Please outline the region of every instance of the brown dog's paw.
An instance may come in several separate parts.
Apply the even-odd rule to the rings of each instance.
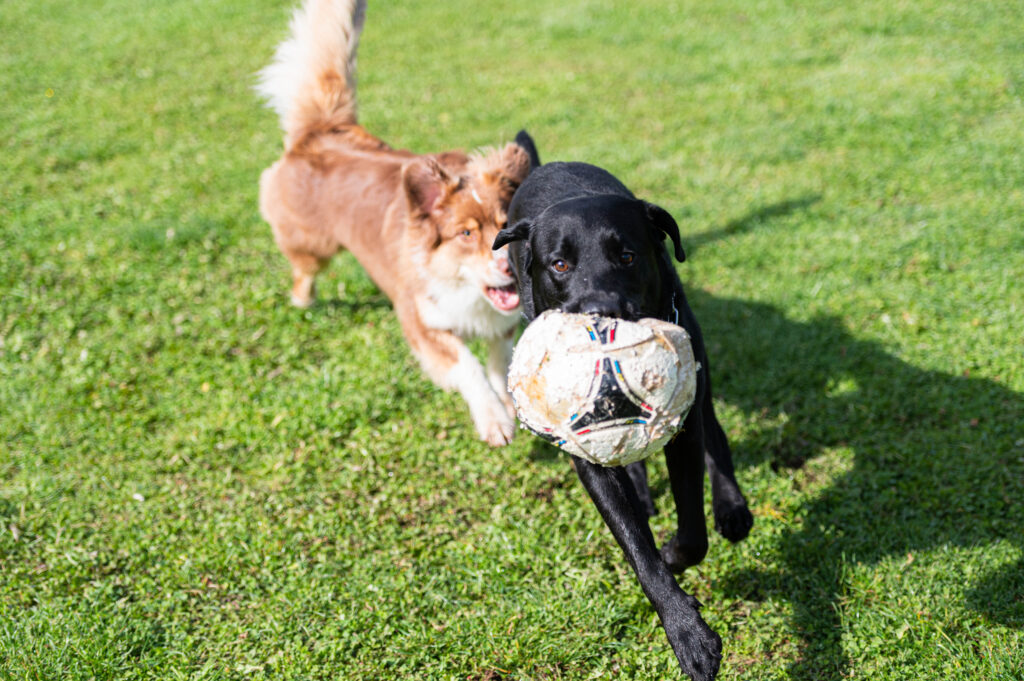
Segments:
[[[290,294],[290,302],[296,307],[303,309],[310,307],[313,303],[316,295],[315,278],[315,273],[311,273],[294,268],[293,273],[293,285]]]
[[[510,396],[507,392],[502,398],[502,402],[506,409],[506,411],[510,418],[515,419],[517,415],[514,403]]]
[[[508,414],[495,414],[492,417],[477,423],[477,430],[482,440],[495,447],[505,446],[511,442],[515,433],[515,421]]]

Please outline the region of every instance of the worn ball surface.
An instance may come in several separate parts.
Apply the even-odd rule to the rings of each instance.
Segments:
[[[509,387],[521,425],[568,452],[600,465],[623,465],[643,459],[659,449],[678,432],[694,400],[699,363],[695,361],[689,336],[683,328],[665,321],[644,319],[634,322],[619,319],[546,311],[528,325],[516,346],[509,372]]]

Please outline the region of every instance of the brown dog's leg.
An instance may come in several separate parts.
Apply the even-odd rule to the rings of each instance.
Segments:
[[[427,374],[442,388],[457,390],[467,403],[479,436],[493,446],[502,446],[509,443],[514,436],[515,422],[506,407],[489,382],[482,365],[461,340],[450,332],[427,328],[422,324],[416,311],[409,304],[396,304],[396,311],[408,342]]]
[[[293,283],[291,293],[291,301],[296,307],[305,308],[311,305],[315,296],[315,277],[326,265],[329,260],[317,258],[308,254],[292,253],[285,253],[292,265],[292,271]]]
[[[507,335],[488,341],[487,378],[492,388],[501,400],[510,416],[515,418],[515,409],[507,385],[507,377],[512,354],[514,330],[510,330]]]

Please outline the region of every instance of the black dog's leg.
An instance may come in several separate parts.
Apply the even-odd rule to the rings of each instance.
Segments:
[[[711,483],[712,497],[712,506],[716,530],[724,537],[732,542],[738,542],[747,536],[753,524],[753,518],[735,477],[731,452],[727,438],[714,412],[709,386],[702,409],[706,449],[705,458]]]
[[[666,461],[677,514],[677,533],[661,548],[661,555],[670,569],[675,572],[680,572],[703,561],[708,549],[708,540],[703,499],[704,465],[704,444],[703,421],[699,410],[692,410],[688,416],[681,431],[665,448]]]
[[[633,484],[638,496],[642,512],[648,517],[654,516],[657,512],[653,502],[649,485],[645,461],[638,461],[624,466]]]
[[[700,603],[678,586],[673,575],[659,555],[647,521],[639,510],[641,506],[631,478],[623,467],[604,467],[573,456],[575,467],[578,475],[626,556],[636,574],[642,589],[657,611],[682,670],[696,681],[711,681],[717,673],[721,657],[721,639],[703,620],[699,613]]]

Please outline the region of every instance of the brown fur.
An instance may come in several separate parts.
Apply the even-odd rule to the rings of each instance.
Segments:
[[[490,250],[496,233],[505,226],[507,207],[514,191],[529,172],[529,155],[515,143],[486,154],[467,155],[457,151],[422,156],[390,147],[356,123],[353,78],[336,60],[309,80],[284,118],[287,144],[283,156],[263,173],[260,182],[260,210],[271,226],[278,247],[292,265],[292,302],[303,307],[313,302],[315,277],[342,248],[350,251],[393,304],[407,340],[427,373],[442,387],[458,389],[469,403],[480,437],[494,445],[506,444],[512,438],[514,421],[504,382],[513,330],[520,316],[514,295],[507,292],[513,281],[505,253]],[[463,342],[470,337],[484,338],[490,346],[486,373]],[[305,10],[310,13],[336,9],[329,0],[312,0]]]

